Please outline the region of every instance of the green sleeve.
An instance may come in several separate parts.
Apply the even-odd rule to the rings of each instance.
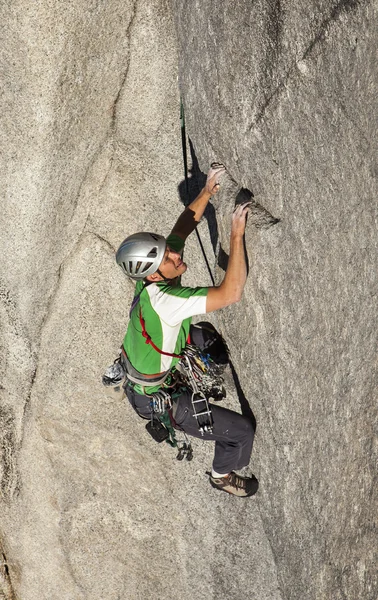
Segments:
[[[173,251],[179,252],[184,248],[185,242],[181,237],[175,234],[171,234],[166,238],[167,244]]]

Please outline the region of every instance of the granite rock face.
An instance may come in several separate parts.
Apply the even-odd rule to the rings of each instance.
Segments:
[[[283,597],[292,599],[357,598],[373,600],[377,595],[375,530],[377,507],[376,474],[377,374],[377,245],[377,159],[378,121],[376,101],[378,90],[376,2],[311,2],[311,9],[302,3],[254,2],[212,4],[197,2],[191,4],[175,1],[180,57],[180,83],[185,101],[188,132],[203,170],[211,159],[223,162],[235,182],[254,193],[254,199],[280,222],[259,233],[251,226],[245,236],[251,271],[241,304],[223,311],[220,321],[226,338],[231,341],[234,362],[238,366],[243,387],[255,411],[258,425],[254,459],[260,481],[260,509],[277,565],[278,579]],[[233,197],[228,186],[215,201],[219,238],[217,248],[226,251]],[[218,281],[223,270],[218,266]]]
[[[1,5],[1,105],[0,324],[0,599],[5,600],[70,600],[255,598],[260,600],[376,598],[374,521],[378,507],[374,490],[376,459],[377,318],[377,120],[376,2],[313,2],[309,5],[272,2],[207,3],[158,0],[24,3],[20,1]],[[235,376],[227,371],[228,407],[239,411],[242,392],[251,404],[258,426],[251,466],[261,482],[259,494],[245,503],[211,489],[204,472],[211,465],[212,443],[194,442],[194,461],[179,463],[170,447],[154,444],[120,393],[102,387],[101,373],[115,358],[125,330],[133,288],[114,263],[114,251],[125,236],[141,229],[167,233],[181,210],[184,192],[177,78],[185,106],[187,128],[192,144],[192,192],[213,160],[224,162],[229,174],[198,230],[216,281],[221,281],[227,260],[230,215],[235,200],[253,199],[246,240],[250,271],[243,302],[212,317],[230,344]],[[195,235],[187,246],[187,285],[211,284]]]

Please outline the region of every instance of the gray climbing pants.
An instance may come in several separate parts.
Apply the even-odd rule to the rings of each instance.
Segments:
[[[213,468],[217,473],[226,474],[233,470],[238,470],[249,464],[254,436],[254,428],[250,419],[240,414],[222,407],[217,404],[211,404],[213,420],[213,433],[201,435],[198,429],[191,402],[191,392],[185,390],[175,401],[177,404],[175,408],[173,425],[176,429],[184,431],[188,435],[201,439],[215,442],[215,450],[213,464]],[[139,415],[144,418],[150,418],[151,414],[150,400],[148,396],[139,394],[128,384],[125,390],[130,403]]]

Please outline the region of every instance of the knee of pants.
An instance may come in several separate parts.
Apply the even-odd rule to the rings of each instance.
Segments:
[[[248,417],[243,417],[243,421],[239,422],[238,425],[236,436],[242,443],[252,441],[253,443],[255,431],[253,423]]]

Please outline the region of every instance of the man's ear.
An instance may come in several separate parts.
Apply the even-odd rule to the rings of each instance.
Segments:
[[[146,279],[148,281],[153,282],[162,280],[162,277],[156,272],[152,274],[147,276]]]

